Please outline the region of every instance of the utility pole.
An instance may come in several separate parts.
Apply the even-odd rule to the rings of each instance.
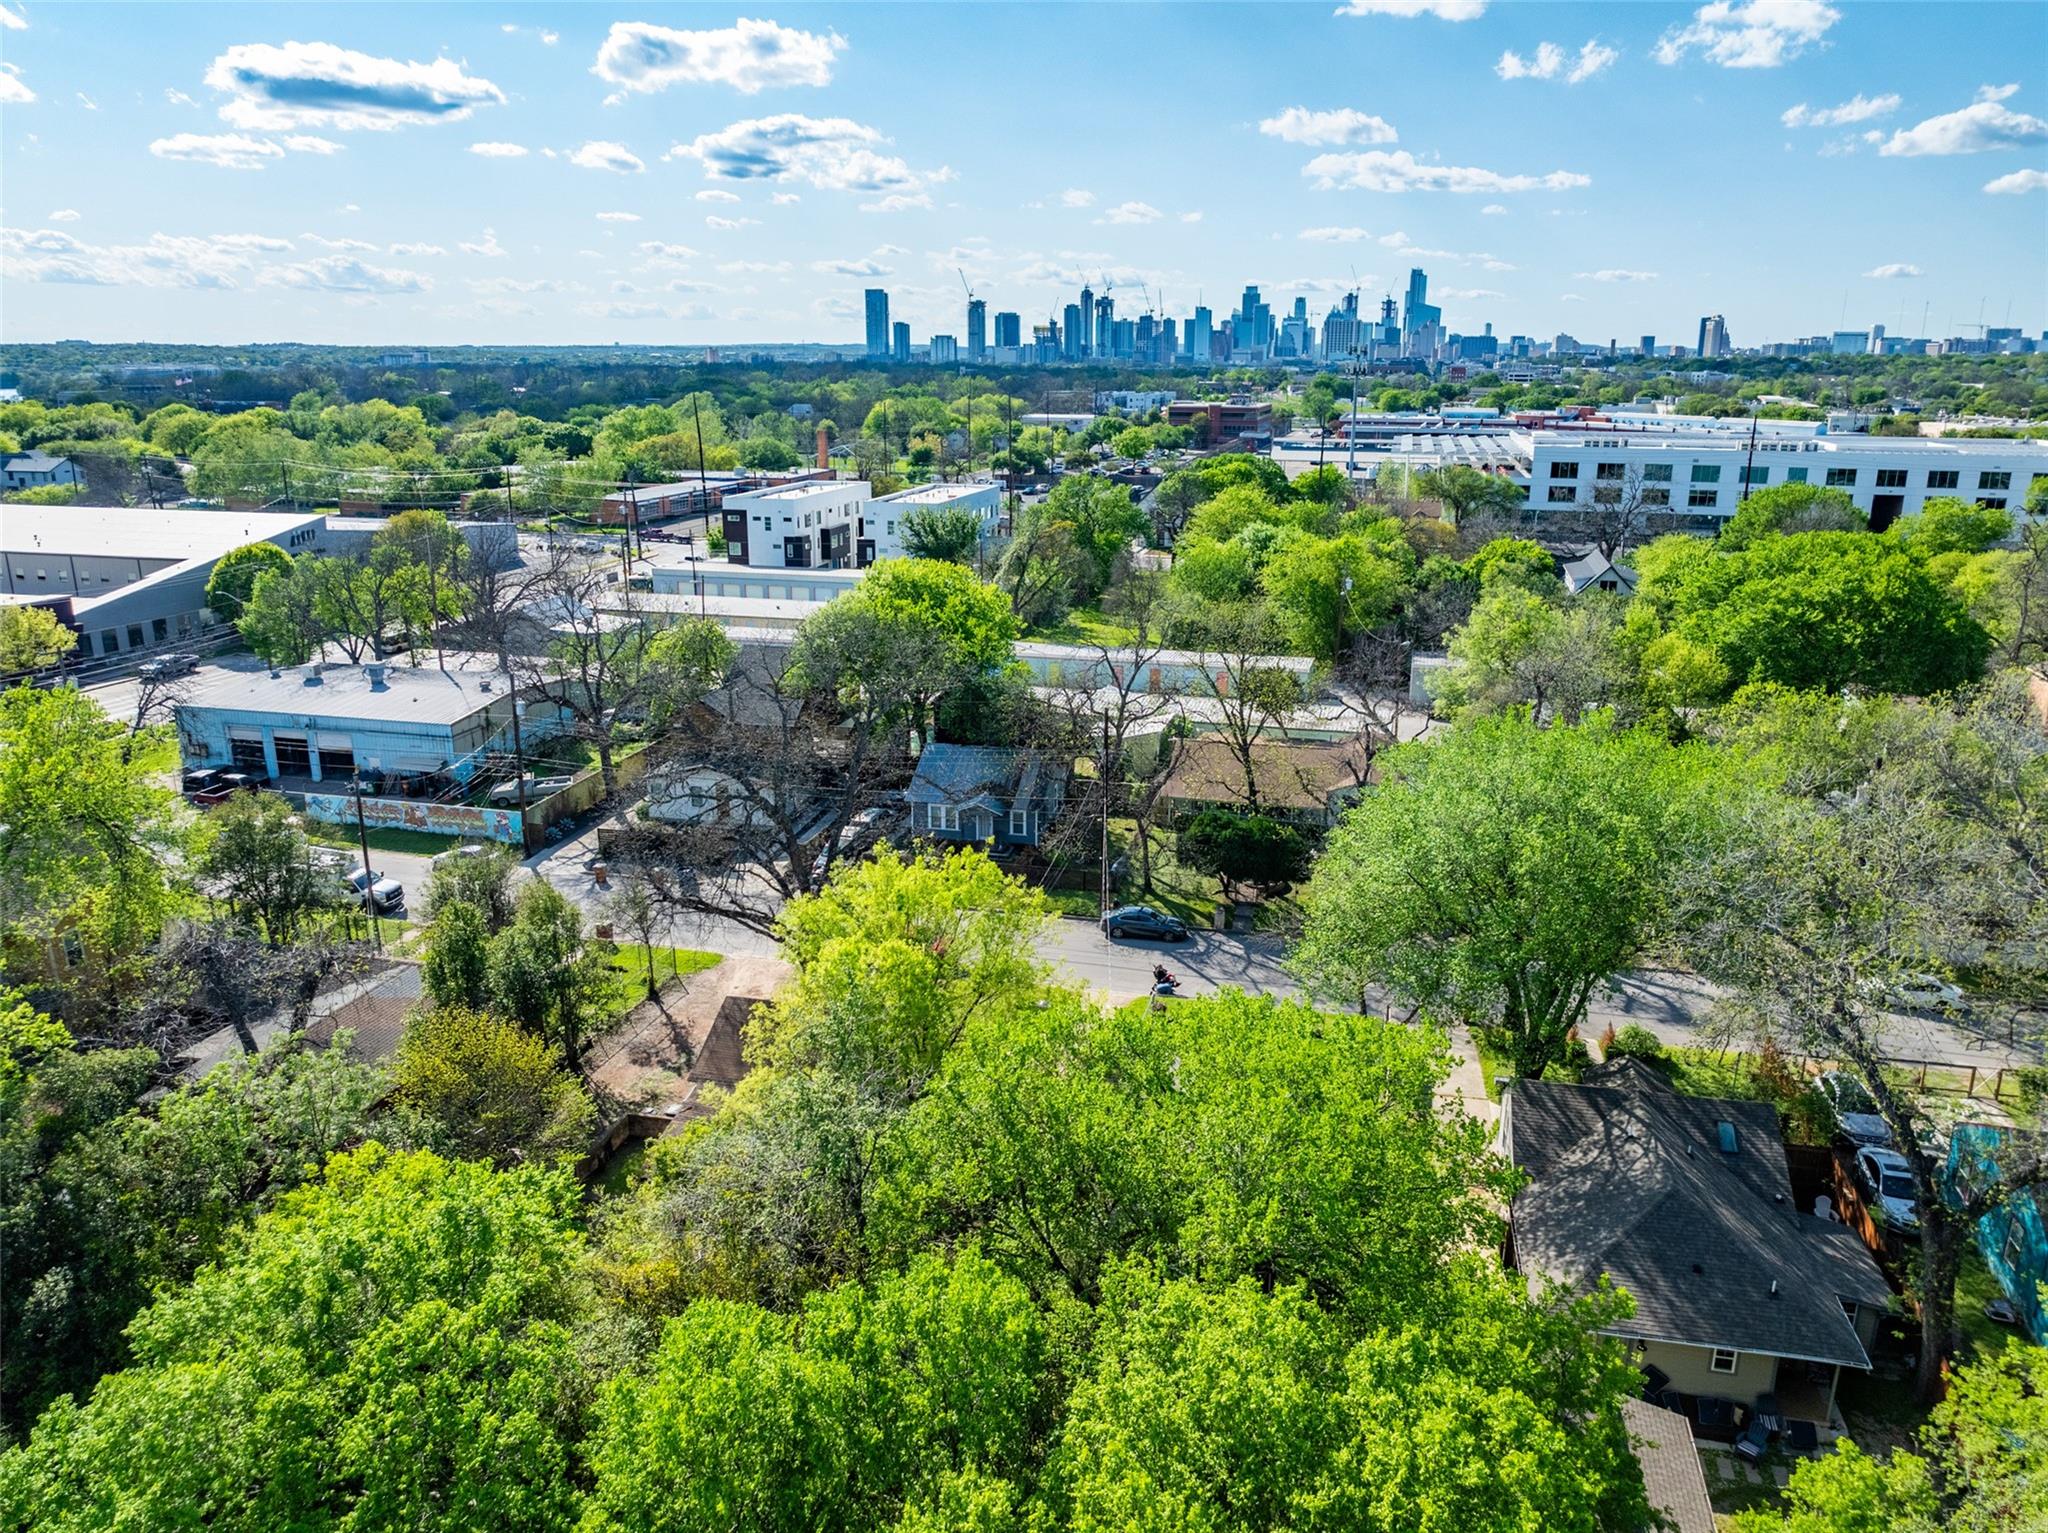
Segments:
[[[360,768],[352,781],[356,821],[359,834],[359,843],[363,860],[364,881],[363,898],[375,950],[382,952],[381,932],[374,894],[376,876],[370,862],[370,853],[362,802]]]
[[[1760,407],[1753,404],[1751,418],[1749,439],[1742,485],[1738,505],[1746,503],[1750,493],[1754,456],[1757,445],[1758,427]]]

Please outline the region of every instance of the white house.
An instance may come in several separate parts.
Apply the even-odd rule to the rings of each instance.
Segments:
[[[39,450],[29,450],[8,454],[0,466],[0,489],[15,491],[53,485],[79,485],[84,483],[85,475],[70,457],[53,457]]]

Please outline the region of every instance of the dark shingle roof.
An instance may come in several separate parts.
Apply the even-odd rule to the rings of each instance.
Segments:
[[[1869,1252],[1843,1228],[1801,1213],[1794,1203],[1775,1111],[1770,1104],[1680,1096],[1640,1063],[1629,1061],[1604,1073],[1595,1085],[1517,1080],[1502,1107],[1506,1153],[1533,1179],[1512,1207],[1513,1242],[1519,1267],[1583,1291],[1605,1274],[1634,1297],[1637,1313],[1614,1327],[1616,1334],[1868,1368],[1869,1362],[1841,1301],[1881,1306],[1891,1294]],[[1722,1123],[1734,1130],[1735,1152],[1720,1149]]]
[[[1620,1408],[1643,1474],[1650,1504],[1667,1518],[1672,1533],[1715,1533],[1716,1521],[1689,1421],[1675,1412],[1635,1399],[1624,1400]]]
[[[1025,749],[939,744],[931,744],[920,754],[907,797],[912,804],[977,805],[998,810],[1032,803],[1051,791],[1055,775],[1039,752]]]

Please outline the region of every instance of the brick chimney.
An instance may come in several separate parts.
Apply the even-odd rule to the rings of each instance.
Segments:
[[[829,470],[830,464],[828,438],[825,427],[821,425],[816,430],[816,467],[821,470]]]

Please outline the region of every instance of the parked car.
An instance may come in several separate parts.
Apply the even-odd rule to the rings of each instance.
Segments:
[[[1904,1230],[1917,1230],[1920,1222],[1917,1201],[1917,1187],[1908,1161],[1894,1150],[1869,1147],[1857,1151],[1854,1163],[1856,1180],[1871,1206],[1881,1210],[1886,1224]]]
[[[199,662],[196,655],[179,652],[170,652],[144,662],[138,668],[138,675],[145,680],[165,680],[188,674],[195,670]]]
[[[387,875],[373,878],[366,869],[358,865],[350,869],[343,881],[358,899],[368,886],[371,902],[378,911],[388,913],[402,909],[405,902],[405,894],[402,884]]]
[[[1940,1010],[1960,1006],[1964,998],[1963,991],[1955,984],[1934,974],[1909,975],[1891,994],[1896,1004],[1905,1010],[1924,1011]]]
[[[430,867],[437,867],[469,857],[486,855],[488,850],[482,843],[466,842],[444,852],[434,855],[430,860]]]
[[[1128,905],[1112,910],[1102,917],[1102,924],[1108,937],[1112,939],[1131,936],[1149,940],[1172,941],[1186,940],[1190,934],[1186,923],[1174,916],[1145,905]]]
[[[1862,1084],[1845,1071],[1828,1071],[1816,1079],[1815,1087],[1834,1115],[1839,1133],[1858,1146],[1886,1147],[1892,1143],[1892,1132],[1877,1111],[1876,1105]]]
[[[528,773],[525,778],[528,803],[535,802],[567,787],[573,780],[573,776],[567,775],[537,778]],[[519,789],[517,780],[509,780],[492,787],[488,796],[491,802],[497,804],[517,803],[519,796]]]
[[[208,792],[217,788],[224,773],[221,768],[199,768],[185,772],[182,779],[182,791],[188,794],[198,794]]]

